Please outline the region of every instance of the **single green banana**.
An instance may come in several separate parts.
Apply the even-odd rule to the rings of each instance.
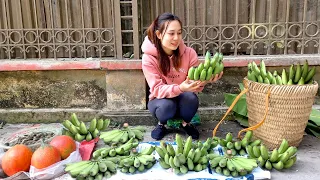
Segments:
[[[267,170],[271,170],[272,169],[272,165],[270,161],[268,159],[265,163],[265,167]]]
[[[71,118],[71,120],[72,124],[78,127],[80,126],[80,122],[77,117],[75,113],[72,113]]]
[[[285,68],[284,70],[283,68],[281,77],[282,81],[282,84],[287,85],[288,81],[287,78],[288,80],[287,76]]]
[[[98,174],[99,170],[99,167],[98,162],[94,162],[94,164],[90,171],[89,172],[90,176],[94,176]]]
[[[253,147],[251,145],[247,145],[246,147],[246,151],[248,154],[250,158],[257,158],[253,152]]]
[[[253,131],[252,130],[248,130],[250,131],[247,131],[243,139],[245,138],[249,141],[250,141],[253,135]]]
[[[263,78],[267,77],[267,73],[265,64],[263,60],[261,60],[260,63],[260,69],[261,75]]]
[[[206,75],[206,79],[204,80],[208,81],[212,78],[213,74],[213,68],[210,66],[207,71]]]
[[[293,63],[290,67],[289,71],[289,75],[288,79],[291,80],[289,79],[294,79],[295,77],[295,69]]]
[[[183,153],[186,157],[187,156],[192,146],[192,138],[193,137],[189,136],[186,141],[184,145]]]
[[[198,163],[201,157],[201,149],[197,148],[195,151],[195,153],[193,161],[194,163]]]
[[[111,119],[105,119],[104,122],[102,130],[105,130],[108,126],[109,128],[110,120]]]
[[[155,149],[158,154],[161,158],[164,158],[165,154],[161,147],[155,146]]]
[[[308,62],[306,59],[305,61],[302,68],[302,73],[301,78],[302,76],[305,80],[308,74]]]
[[[255,140],[249,144],[252,146],[259,146],[261,144],[261,140],[259,139],[257,139]]]
[[[248,138],[244,137],[241,141],[241,144],[242,148],[246,148],[247,146],[248,144],[249,146],[249,142]]]
[[[276,84],[278,85],[282,85],[283,84],[282,79],[278,74],[276,77]]]
[[[279,154],[277,149],[273,149],[273,150],[269,158],[270,162],[273,163],[277,161],[279,157]]]
[[[103,119],[99,119],[97,120],[96,129],[101,130],[103,130],[104,124],[104,120]]]
[[[280,161],[276,163],[272,163],[273,168],[274,168],[279,171],[281,171],[283,169],[284,165],[282,161]]]
[[[163,158],[159,158],[159,161],[158,159],[160,166],[164,169],[169,169],[170,167],[170,165],[165,162]]]
[[[262,144],[260,147],[261,156],[264,160],[268,160],[269,159],[268,150],[266,146]]]
[[[240,150],[241,148],[241,141],[237,141],[234,143],[234,147],[236,150]]]
[[[287,140],[285,139],[283,139],[278,149],[278,153],[281,154],[282,154],[288,149],[289,145]]]
[[[233,137],[231,133],[230,132],[226,134],[226,138],[225,139],[227,143],[232,141]]]
[[[263,83],[267,84],[271,84],[270,80],[266,77],[263,79]],[[273,78],[274,78],[274,77],[273,76]]]
[[[188,71],[188,76],[190,80],[194,80],[194,76],[195,70],[197,68],[191,67],[190,67]]]
[[[67,172],[72,170],[77,169],[81,167],[90,163],[90,161],[81,161],[73,163],[68,163],[66,166],[65,171],[67,171]]]
[[[235,167],[233,163],[232,163],[230,159],[228,159],[227,162],[227,168],[231,171],[235,171]]]
[[[260,83],[264,83],[264,80],[260,74],[257,78],[258,82]]]
[[[261,156],[259,156],[257,160],[257,162],[260,167],[264,167],[264,164],[265,166],[266,160]]]
[[[192,171],[194,169],[194,165],[193,161],[189,158],[187,158],[187,164],[188,170]]]
[[[93,118],[90,122],[90,125],[88,130],[91,132],[92,132],[96,129],[97,121],[95,117],[94,120]]]
[[[300,63],[299,62],[296,66],[296,70],[295,75],[293,81],[294,83],[298,83],[301,77],[302,72],[301,69]]]
[[[259,69],[257,65],[253,60],[252,62],[252,68],[256,75],[261,75],[260,69]]]
[[[290,159],[285,163],[284,164],[283,168],[287,169],[292,167],[294,164],[294,159]]]
[[[314,65],[308,73],[306,78],[305,79],[306,84],[307,83],[312,79],[316,72],[316,69]]]
[[[80,124],[79,128],[80,126],[79,130],[82,135],[86,135],[88,133],[87,128],[84,122],[81,121]]]

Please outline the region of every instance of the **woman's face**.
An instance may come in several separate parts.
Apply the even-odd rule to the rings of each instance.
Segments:
[[[172,55],[174,50],[176,50],[179,46],[180,43],[182,39],[182,30],[179,21],[175,20],[173,21],[167,23],[169,23],[165,32],[161,33],[159,32],[158,31],[157,36],[161,41],[162,47],[166,53],[168,55]]]

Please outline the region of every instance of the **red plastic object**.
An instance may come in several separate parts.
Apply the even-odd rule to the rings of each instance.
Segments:
[[[87,141],[85,140],[80,143],[79,150],[80,154],[82,158],[82,160],[89,160],[91,157],[91,155],[96,143],[99,141],[99,137],[95,137],[97,138],[90,140],[92,141]]]

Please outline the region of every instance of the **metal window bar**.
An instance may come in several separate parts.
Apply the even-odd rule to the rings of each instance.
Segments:
[[[177,14],[183,22],[183,28],[184,40],[187,45],[195,48],[199,55],[204,55],[207,50],[214,51],[219,51],[227,55],[235,56],[244,54],[253,56],[257,54],[263,55],[310,54],[320,54],[320,13],[319,8],[320,0],[291,0],[277,1],[237,0],[233,1],[219,0],[134,0],[130,1],[116,0],[81,0],[77,1],[69,0],[0,0],[0,59],[32,59],[36,58],[40,59],[77,58],[87,58],[91,57],[109,59],[123,59],[123,53],[131,48],[135,59],[140,59],[140,48],[147,27],[155,17],[164,12],[172,12]],[[126,37],[122,37],[129,34],[130,39],[123,41]],[[125,30],[120,23],[130,28]],[[125,9],[120,5],[126,5]],[[125,13],[121,17],[121,11]]]

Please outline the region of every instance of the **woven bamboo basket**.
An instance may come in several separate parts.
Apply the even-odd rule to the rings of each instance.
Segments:
[[[248,120],[249,126],[253,126],[259,123],[263,119],[266,112],[267,112],[265,120],[260,127],[253,131],[254,137],[263,141],[264,144],[270,149],[278,148],[284,138],[288,141],[290,146],[298,146],[302,140],[304,133],[312,108],[316,94],[318,90],[318,83],[314,80],[314,84],[302,85],[272,85],[254,82],[244,78],[244,85],[248,90],[246,94],[246,98],[248,113]],[[266,99],[269,92],[268,109],[266,106]]]

